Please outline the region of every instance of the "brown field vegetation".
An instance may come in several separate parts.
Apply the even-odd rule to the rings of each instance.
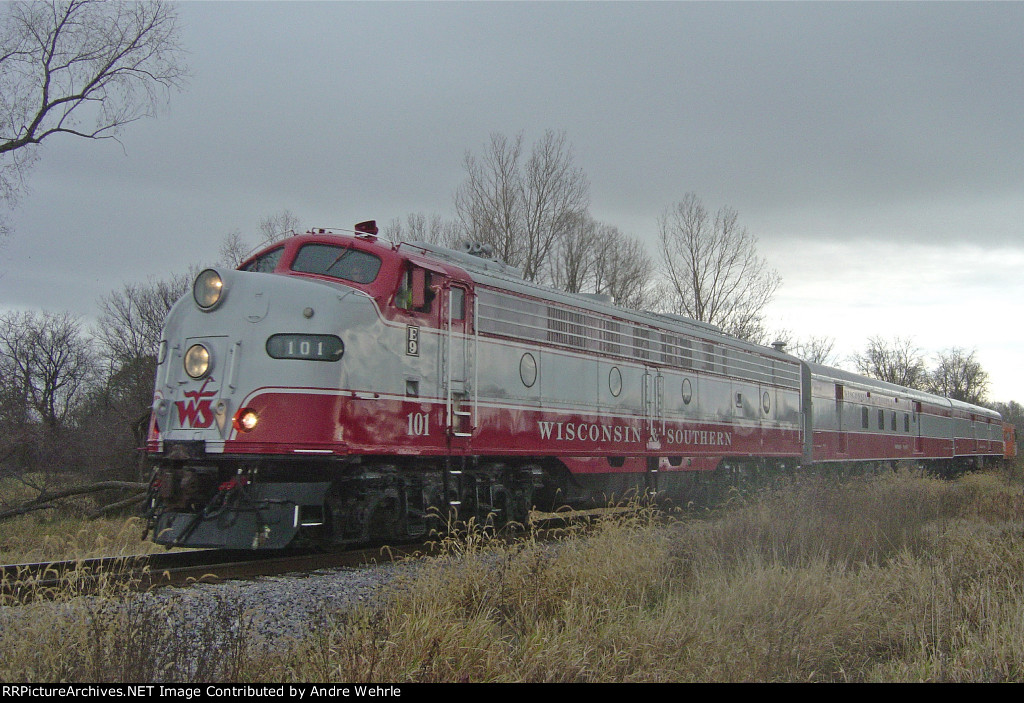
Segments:
[[[124,556],[149,553],[164,549],[143,539],[144,522],[138,517],[104,517],[88,520],[83,517],[95,510],[98,504],[96,495],[86,494],[61,501],[59,508],[43,510],[5,519],[0,524],[0,563],[7,564],[52,561],[65,561],[110,556]],[[0,480],[0,497],[4,505],[17,505],[33,497],[36,493],[21,482],[6,478]],[[72,485],[82,482],[77,476],[63,477],[61,483]]]
[[[585,533],[570,530],[557,543],[528,539],[510,545],[477,532],[446,544],[446,552],[397,579],[378,608],[323,614],[323,623],[308,637],[259,656],[247,649],[244,618],[224,605],[221,631],[211,622],[203,674],[210,680],[278,681],[671,682],[706,681],[1019,681],[1024,679],[1024,495],[1020,478],[1006,472],[978,473],[948,482],[903,471],[844,481],[805,475],[782,487],[752,495],[734,495],[721,510],[684,512],[668,527],[650,510],[601,522]],[[172,680],[189,674],[185,659],[156,612],[100,607],[92,600],[74,617],[22,619],[1,629],[0,680]]]

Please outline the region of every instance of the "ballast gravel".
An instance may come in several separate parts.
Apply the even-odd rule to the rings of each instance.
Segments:
[[[164,632],[155,634],[168,659],[167,669],[162,666],[148,675],[154,681],[168,681],[216,672],[217,664],[211,660],[200,661],[204,657],[222,658],[241,643],[249,655],[282,647],[324,625],[333,613],[360,606],[375,606],[397,575],[416,568],[414,561],[354,568],[340,567],[309,572],[179,587],[165,587],[142,593],[131,593],[115,598],[83,596],[66,601],[37,603],[31,606],[0,606],[0,633],[27,617],[33,621],[43,608],[55,608],[59,619],[66,621],[68,616],[84,607],[90,621],[132,622]]]
[[[213,584],[199,584],[184,588],[163,588],[139,596],[165,607],[174,626],[185,636],[200,636],[212,622],[245,629],[248,646],[270,646],[284,638],[296,638],[307,634],[310,629],[323,623],[330,614],[353,607],[374,605],[397,572],[411,567],[390,564],[357,568],[331,568],[308,573],[261,577],[249,580],[236,580]]]

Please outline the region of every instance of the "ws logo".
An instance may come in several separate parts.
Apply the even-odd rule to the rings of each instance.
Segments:
[[[210,427],[214,419],[214,414],[212,406],[212,399],[216,394],[216,390],[206,391],[207,386],[214,377],[208,377],[198,391],[185,391],[184,396],[189,400],[175,402],[180,426],[201,429]]]

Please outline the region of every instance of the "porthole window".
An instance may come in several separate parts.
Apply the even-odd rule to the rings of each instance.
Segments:
[[[689,404],[692,399],[692,389],[691,384],[689,379],[684,379],[682,383],[682,387],[681,391],[684,404]]]
[[[771,405],[769,392],[765,391],[762,397],[762,408],[764,413],[766,414],[770,413]]]
[[[524,353],[521,359],[520,366],[520,374],[522,382],[528,389],[536,383],[538,372],[537,362],[531,353]]]
[[[608,381],[609,385],[609,390],[614,397],[618,397],[622,390],[622,378],[620,370],[616,367],[612,367],[609,373],[609,377]]]

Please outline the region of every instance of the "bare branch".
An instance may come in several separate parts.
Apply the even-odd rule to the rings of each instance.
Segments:
[[[428,217],[422,213],[409,213],[404,224],[397,218],[391,221],[383,230],[383,236],[392,242],[424,242],[454,248],[462,237],[458,222],[447,220],[436,213]]]
[[[292,235],[299,231],[300,225],[299,217],[286,208],[277,213],[262,218],[259,223],[259,229],[261,237],[258,247],[268,246],[284,237]]]
[[[148,489],[148,484],[137,482],[111,481],[104,481],[56,491],[44,491],[34,498],[14,508],[0,512],[0,520],[6,519],[36,511],[56,507],[55,502],[68,498],[108,490],[123,490],[127,489],[144,490]],[[135,496],[127,501],[120,501],[113,506],[127,505],[138,501],[139,496]],[[110,505],[106,507],[113,509]]]
[[[662,267],[669,293],[660,305],[665,311],[685,315],[694,319],[716,325],[726,332],[742,339],[758,341],[764,336],[763,311],[774,295],[781,281],[777,272],[769,268],[766,261],[758,256],[755,237],[738,224],[738,214],[730,208],[721,208],[712,220],[700,199],[690,192],[682,200],[666,210],[659,219],[659,244]]]
[[[46,2],[16,2],[3,5],[0,36],[0,197],[12,206],[24,184],[24,173],[37,157],[35,146],[57,133],[89,139],[115,139],[123,126],[154,114],[162,94],[183,87],[188,73],[183,61],[175,8],[162,0],[127,2],[116,0],[50,0]]]
[[[581,169],[574,167],[572,150],[564,133],[549,130],[533,147],[531,154],[523,164],[522,134],[512,139],[500,134],[492,134],[488,149],[481,160],[467,152],[464,162],[467,177],[456,193],[456,209],[466,235],[471,239],[491,246],[498,258],[522,269],[526,280],[541,281],[549,271],[548,262],[553,251],[585,214],[589,203],[589,183]]]
[[[968,351],[962,348],[950,348],[937,355],[938,364],[930,376],[929,389],[933,392],[954,399],[974,404],[982,404],[987,394],[988,382],[988,375],[976,358],[976,350]]]
[[[862,354],[857,354],[852,359],[859,372],[870,377],[905,387],[924,390],[927,382],[927,373],[921,353],[911,339],[895,338],[890,342],[878,337],[873,337],[868,340],[868,346]]]

